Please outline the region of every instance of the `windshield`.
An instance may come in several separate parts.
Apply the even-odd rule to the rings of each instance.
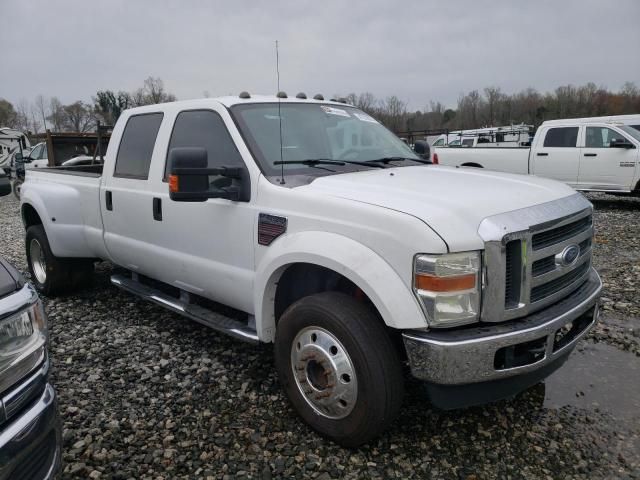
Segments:
[[[275,176],[280,174],[281,165],[275,162],[294,162],[308,160],[325,160],[365,162],[390,157],[399,157],[418,160],[418,158],[407,145],[373,118],[354,107],[304,103],[282,103],[280,107],[282,122],[282,155],[280,148],[280,124],[277,103],[262,103],[237,105],[231,108],[238,125],[254,156],[267,176]],[[309,165],[304,165],[288,163],[284,165],[285,174],[317,174],[329,172],[341,172],[368,169],[368,166],[348,164],[340,165],[324,165],[322,170]],[[392,166],[415,165],[414,161],[394,164]]]
[[[634,138],[635,140],[640,142],[640,131],[635,128],[636,127],[630,126],[625,125],[619,127],[626,133]]]

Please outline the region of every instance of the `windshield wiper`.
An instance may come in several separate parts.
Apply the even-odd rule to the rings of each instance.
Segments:
[[[427,160],[422,159],[418,159],[406,157],[396,156],[391,156],[387,157],[383,157],[378,159],[366,161],[373,163],[384,163],[385,165],[392,161],[413,161],[418,163],[427,164],[432,164],[432,162]]]
[[[304,160],[296,160],[278,161],[274,162],[274,165],[301,164],[311,166],[321,165],[325,164],[330,165],[340,165],[351,164],[363,166],[381,168],[386,168],[382,165],[373,164],[366,161],[338,160],[330,159],[308,159]]]

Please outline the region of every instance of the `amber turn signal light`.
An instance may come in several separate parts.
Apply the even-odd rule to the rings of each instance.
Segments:
[[[474,288],[476,284],[476,274],[470,274],[455,276],[443,277],[421,274],[415,274],[415,287],[420,290],[435,292],[450,292],[466,290]]]
[[[178,193],[179,191],[179,185],[178,176],[176,175],[169,175],[168,181],[169,187],[169,191],[172,193]]]

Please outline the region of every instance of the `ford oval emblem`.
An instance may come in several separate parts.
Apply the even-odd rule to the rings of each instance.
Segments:
[[[571,265],[575,263],[579,256],[580,252],[580,247],[574,244],[568,246],[563,249],[563,251],[555,256],[556,264],[566,267]]]

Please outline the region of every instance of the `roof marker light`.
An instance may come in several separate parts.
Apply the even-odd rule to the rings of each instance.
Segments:
[[[301,92],[296,95],[296,98],[301,99],[307,99],[307,95],[303,92]]]
[[[251,97],[248,91],[243,91],[239,94],[239,98],[244,99],[246,99],[251,98]]]
[[[281,91],[277,93],[277,98],[288,98],[286,92],[282,91]]]
[[[316,100],[322,101],[324,100],[324,96],[321,94],[317,94],[312,98]]]

